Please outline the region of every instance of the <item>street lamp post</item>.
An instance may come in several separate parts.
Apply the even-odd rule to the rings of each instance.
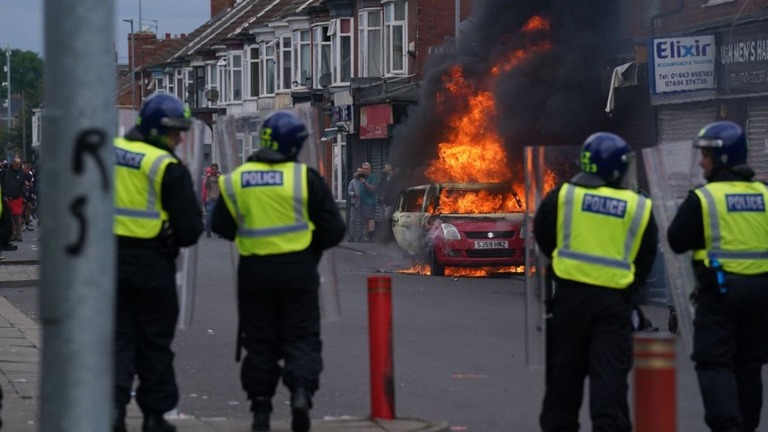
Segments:
[[[131,94],[132,98],[131,103],[132,110],[135,110],[135,78],[134,74],[135,50],[135,42],[134,23],[134,19],[123,19],[124,22],[130,23],[131,33],[131,43],[130,66],[131,88]]]
[[[5,84],[7,91],[7,98],[6,102],[7,106],[7,127],[6,131],[8,135],[6,136],[10,137],[11,125],[12,121],[11,104],[11,64],[10,60],[11,56],[11,50],[10,46],[6,46],[6,66],[7,78]]]

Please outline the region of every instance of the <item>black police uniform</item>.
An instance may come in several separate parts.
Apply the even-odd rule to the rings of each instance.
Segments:
[[[625,290],[612,289],[558,278],[550,267],[549,272],[555,284],[555,292],[547,307],[551,315],[547,323],[546,389],[540,422],[543,431],[579,431],[579,412],[583,396],[584,377],[590,377],[590,412],[594,431],[616,432],[632,430],[627,399],[627,375],[631,368],[631,296],[635,286],[646,279],[656,256],[658,241],[658,230],[652,214],[643,235],[635,262],[635,285]],[[540,204],[534,219],[534,234],[541,251],[551,258],[557,244],[558,196],[561,186],[547,194]],[[568,183],[589,188],[607,186],[603,180],[589,174],[578,174]],[[619,394],[615,389],[623,389]]]
[[[138,375],[139,381],[136,396],[137,402],[144,414],[161,414],[171,410],[177,405],[179,396],[173,365],[174,354],[170,348],[175,332],[179,311],[175,279],[176,272],[175,261],[180,247],[195,245],[203,230],[202,215],[189,172],[180,162],[167,165],[162,181],[162,208],[169,214],[168,224],[155,239],[141,239],[118,236],[118,283],[116,329],[115,402],[118,416],[124,416],[124,410],[131,397],[130,393],[134,375]],[[129,140],[144,141],[142,134],[133,128],[124,137]]]
[[[246,350],[241,372],[241,383],[250,400],[270,398],[274,395],[279,379],[293,392],[300,387],[312,394],[319,388],[319,376],[323,367],[321,354],[318,264],[323,250],[341,243],[345,233],[345,225],[331,192],[324,180],[315,170],[307,168],[308,216],[315,226],[310,247],[299,252],[261,256],[241,256],[238,268],[239,341]],[[226,207],[222,193],[214,209],[212,220],[212,230],[226,239],[234,240],[238,227],[236,221]],[[263,149],[253,154],[248,160],[269,163],[285,162],[287,158],[275,152]],[[281,358],[285,361],[282,370],[278,362]],[[265,409],[268,407],[252,407],[252,409]]]
[[[705,410],[705,421],[712,431],[754,431],[759,424],[762,404],[762,390],[761,367],[768,359],[768,274],[750,275],[727,274],[727,292],[721,295],[714,273],[705,267],[702,261],[693,261],[698,286],[694,296],[696,307],[694,322],[694,347],[692,357],[695,364]],[[675,253],[705,249],[704,226],[701,203],[697,195],[691,191],[679,208],[668,230],[668,242]],[[736,181],[753,181],[754,172],[742,165],[743,170],[718,172],[709,182]]]

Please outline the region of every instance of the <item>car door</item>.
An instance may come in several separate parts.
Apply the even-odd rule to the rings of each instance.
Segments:
[[[393,235],[398,245],[402,250],[411,255],[417,255],[420,251],[422,246],[423,232],[422,234],[423,222],[427,214],[425,210],[426,204],[425,196],[428,190],[429,186],[419,186],[406,189],[401,193],[398,199],[391,219]]]

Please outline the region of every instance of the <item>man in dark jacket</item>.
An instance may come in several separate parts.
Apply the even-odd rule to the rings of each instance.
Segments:
[[[552,258],[551,272],[555,287],[553,297],[549,304],[550,317],[547,322],[546,390],[539,424],[544,432],[577,431],[585,377],[589,377],[590,412],[594,431],[628,432],[632,430],[627,397],[628,389],[627,378],[632,363],[631,293],[647,278],[657,251],[657,230],[651,211],[651,200],[620,186],[634,154],[622,138],[612,133],[598,132],[586,139],[581,150],[581,172],[564,185],[549,192],[539,205],[534,218],[534,236],[542,252]]]
[[[331,192],[322,177],[314,170],[295,160],[307,136],[307,128],[293,113],[278,110],[263,121],[261,135],[261,148],[251,156],[245,164],[220,179],[221,196],[214,210],[212,223],[213,231],[227,239],[235,241],[240,255],[238,274],[239,339],[247,352],[242,364],[241,383],[251,403],[253,414],[252,431],[267,431],[270,427],[271,401],[280,377],[291,393],[292,427],[293,432],[307,432],[310,428],[311,397],[317,391],[322,367],[320,327],[318,264],[323,250],[333,247],[343,239],[345,226]]]
[[[189,111],[178,98],[165,94],[157,94],[147,99],[141,108],[137,125],[122,138],[115,140],[115,231],[118,248],[118,289],[117,298],[114,432],[126,431],[124,419],[126,406],[130,400],[134,375],[138,375],[139,383],[136,393],[137,402],[144,415],[142,432],[171,432],[177,429],[162,417],[177,405],[179,394],[174,372],[172,346],[179,310],[175,279],[175,260],[181,248],[195,244],[203,231],[202,214],[189,172],[172,153],[181,140],[181,132],[191,127]]]
[[[691,191],[680,206],[667,232],[670,246],[675,253],[694,251],[692,266],[697,279],[697,288],[695,293],[694,344],[692,358],[694,362],[705,411],[705,421],[710,430],[720,432],[755,431],[760,421],[763,394],[761,372],[762,365],[768,360],[768,243],[768,186],[754,179],[755,173],[747,164],[747,138],[742,128],[733,122],[720,121],[704,126],[693,145],[702,152],[701,164],[708,184]]]

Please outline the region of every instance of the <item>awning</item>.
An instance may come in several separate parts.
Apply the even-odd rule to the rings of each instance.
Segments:
[[[393,119],[392,108],[390,104],[380,104],[376,105],[361,106],[360,110],[360,139],[379,139],[388,137],[388,125],[393,124]]]

